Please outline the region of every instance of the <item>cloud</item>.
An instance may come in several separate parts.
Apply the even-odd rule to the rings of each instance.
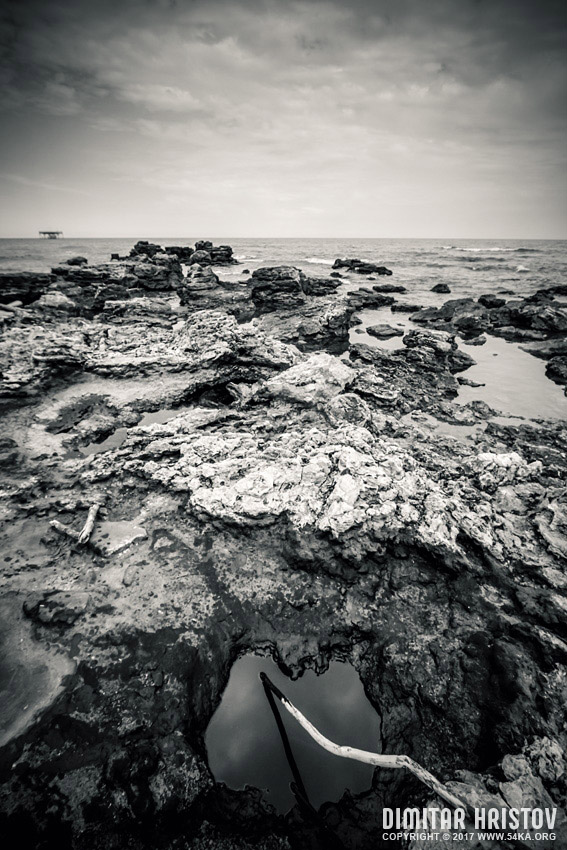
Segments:
[[[6,7],[0,78],[5,81],[4,120],[33,134],[60,121],[61,144],[78,147],[103,186],[120,177],[170,199],[189,191],[205,198],[212,186],[226,199],[231,191],[242,197],[266,199],[266,186],[294,212],[306,191],[337,203],[346,192],[409,191],[408,176],[414,181],[416,199],[440,185],[449,173],[467,191],[479,180],[489,195],[513,196],[513,179],[524,179],[538,187],[539,197],[549,194],[548,225],[564,214],[558,200],[558,171],[564,158],[565,24],[560,2],[521,0],[354,0],[347,4],[338,0],[152,2],[148,0],[106,2],[24,0]],[[8,158],[22,175],[25,164],[13,149]],[[213,218],[221,213],[205,200],[203,210]],[[438,220],[444,219],[438,200]],[[259,213],[258,227],[267,219]]]
[[[50,192],[59,192],[90,197],[89,193],[85,192],[80,189],[73,187],[67,187],[40,180],[34,180],[21,175],[4,173],[0,173],[0,180],[26,187],[43,190]]]

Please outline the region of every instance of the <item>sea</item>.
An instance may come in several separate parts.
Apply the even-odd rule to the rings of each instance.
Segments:
[[[206,238],[217,244],[230,244],[240,265],[217,269],[221,278],[235,280],[259,267],[286,264],[297,266],[311,276],[328,276],[335,258],[354,257],[388,267],[394,274],[368,282],[365,276],[353,274],[346,275],[342,288],[346,290],[384,282],[397,283],[406,287],[407,293],[393,295],[397,301],[439,306],[450,298],[477,297],[485,293],[498,294],[508,298],[528,296],[538,289],[567,281],[567,240],[377,239],[238,238],[202,236],[179,238],[143,236],[146,240],[163,245],[193,245],[197,239]],[[461,387],[457,401],[463,404],[476,399],[485,401],[502,415],[510,417],[567,419],[567,399],[562,388],[545,377],[545,362],[522,350],[521,345],[489,336],[485,346],[471,346],[458,339],[459,344],[477,363],[463,374],[484,387]],[[30,271],[45,272],[74,255],[83,255],[93,264],[108,261],[113,252],[126,256],[137,239],[0,239],[0,271]],[[366,333],[365,328],[372,324],[385,323],[406,328],[415,327],[408,314],[392,313],[389,308],[361,311],[362,324],[351,331],[351,341],[388,349],[401,347],[401,337],[378,341]],[[452,292],[448,295],[430,292],[437,283],[446,283]]]

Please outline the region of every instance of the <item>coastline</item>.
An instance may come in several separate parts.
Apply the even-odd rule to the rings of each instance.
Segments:
[[[478,352],[493,341],[518,343],[563,387],[567,378],[565,286],[518,298],[485,292],[483,301],[446,294],[410,313],[392,311],[411,299],[386,287],[399,284],[386,256],[372,258],[376,269],[337,266],[320,277],[290,265],[254,268],[205,242],[184,256],[139,242],[132,256],[104,264],[62,263],[50,274],[4,275],[0,292],[4,498],[4,605],[29,634],[20,646],[8,645],[5,663],[16,671],[28,663],[28,645],[50,647],[75,666],[35,719],[2,747],[2,809],[8,820],[27,812],[28,828],[41,838],[69,834],[84,846],[118,846],[125,831],[139,848],[177,839],[181,827],[198,849],[229,835],[232,847],[248,847],[249,838],[275,848],[302,841],[307,828],[297,813],[282,818],[253,790],[233,790],[212,781],[203,738],[235,660],[248,650],[269,654],[295,677],[307,668],[322,672],[335,658],[349,659],[380,716],[382,744],[424,764],[472,806],[559,805],[565,786],[563,677],[567,648],[564,620],[567,440],[562,418],[517,419],[478,398],[461,397]],[[430,799],[406,778],[376,771],[372,790],[334,802],[327,816],[345,846],[378,847],[381,808]],[[91,506],[101,504],[94,532],[84,547],[56,532],[52,521],[79,532]],[[15,698],[26,706],[39,697],[25,680]],[[368,327],[382,344],[369,345]]]

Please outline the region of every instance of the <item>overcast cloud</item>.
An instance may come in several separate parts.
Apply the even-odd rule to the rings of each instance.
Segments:
[[[550,238],[567,236],[566,133],[566,16],[563,2],[516,0],[362,0],[348,3],[311,0],[296,2],[185,2],[178,0],[143,0],[31,2],[3,3],[2,25],[1,184],[4,200],[0,236],[32,236],[44,228],[62,229],[67,236],[393,236]]]

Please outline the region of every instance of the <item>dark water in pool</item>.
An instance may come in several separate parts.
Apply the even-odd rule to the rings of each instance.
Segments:
[[[270,658],[248,655],[241,658],[234,664],[221,702],[210,722],[205,737],[209,764],[215,778],[234,789],[243,789],[247,784],[262,789],[267,800],[281,813],[288,811],[296,802],[289,787],[292,777],[278,730],[259,677],[259,672],[264,672],[321,732],[337,744],[348,745],[380,753],[380,719],[366,697],[359,676],[353,667],[347,663],[332,662],[327,672],[319,676],[308,670],[298,681],[290,681]],[[347,788],[354,794],[371,788],[373,768],[368,765],[335,756],[321,749],[276,700],[288,734],[291,747],[311,804],[317,808],[326,801],[338,801]]]

